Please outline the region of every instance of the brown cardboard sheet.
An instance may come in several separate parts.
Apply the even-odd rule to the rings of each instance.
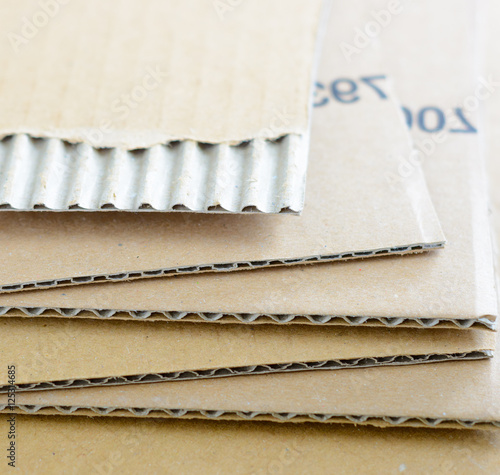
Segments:
[[[500,433],[491,431],[469,431],[393,428],[388,430],[374,428],[305,424],[301,425],[239,422],[131,420],[122,418],[42,417],[16,416],[16,468],[19,473],[56,473],[95,474],[135,473],[139,472],[189,474],[197,473],[218,474],[277,474],[332,473],[343,474],[362,473],[371,475],[428,473],[487,474],[497,473],[500,460]],[[1,427],[8,427],[8,415],[0,415]]]
[[[26,133],[36,137],[53,137],[75,142],[86,142],[97,147],[147,148],[155,144],[187,139],[207,143],[237,143],[256,138],[275,138],[289,134],[305,134],[308,128],[310,86],[321,1],[280,0],[243,2],[221,17],[214,3],[196,0],[146,0],[140,3],[130,0],[78,0],[46,6],[34,1],[7,2],[0,20],[0,29],[5,37],[0,46],[0,55],[8,67],[2,69],[0,95],[0,135]],[[275,114],[285,108],[288,120],[277,130],[271,126],[277,122]],[[114,114],[112,124],[108,124],[110,109]],[[133,90],[139,85],[144,85],[139,93]]]
[[[311,154],[305,210],[301,216],[221,215],[134,213],[0,213],[0,237],[2,261],[0,268],[0,292],[104,281],[120,281],[140,278],[197,272],[255,269],[271,265],[286,265],[416,252],[442,246],[445,241],[420,169],[407,178],[387,187],[387,173],[397,174],[401,158],[410,158],[411,146],[409,135],[396,105],[365,86],[363,101],[347,105],[333,100],[325,107],[316,107],[313,119]],[[344,59],[338,48],[338,31],[330,27],[319,74],[323,81],[331,81],[336,76],[353,75],[355,70]],[[375,54],[364,67],[365,76],[380,68],[380,60]],[[375,82],[390,96],[391,86],[386,80]]]
[[[85,309],[95,316],[147,318],[152,316],[172,320],[188,317],[199,320],[215,321],[224,317],[226,321],[251,322],[263,317],[270,322],[293,322],[297,316],[312,323],[333,323],[354,325],[379,323],[393,327],[409,320],[420,326],[433,326],[452,321],[459,327],[468,327],[474,323],[495,329],[497,305],[487,199],[481,160],[481,145],[477,134],[448,132],[457,124],[452,121],[446,127],[447,132],[441,135],[420,131],[416,120],[412,127],[416,145],[422,149],[435,144],[423,163],[431,194],[448,242],[446,250],[426,254],[283,268],[257,270],[250,272],[210,274],[112,284],[104,284],[0,296],[1,311],[7,315],[74,315]],[[435,107],[443,110],[454,109],[474,93],[473,28],[467,28],[471,21],[465,1],[444,3],[422,2],[408,5],[384,33],[382,45],[377,50],[382,56],[388,72],[395,78],[395,86],[403,104],[418,116],[423,107]],[[345,25],[362,24],[368,10],[360,8],[346,9],[337,21]],[[447,15],[450,8],[454,10],[454,22],[444,32],[440,19]],[[364,51],[351,62],[360,66],[369,51]],[[464,117],[477,127],[476,116],[471,112]],[[421,76],[431,67],[434,75]],[[409,38],[403,43],[398,37]],[[350,35],[349,25],[344,31]]]
[[[0,321],[0,365],[7,366],[13,364],[17,366],[16,383],[20,389],[45,389],[94,385],[108,385],[254,374],[281,371],[300,371],[314,368],[327,370],[378,365],[411,364],[460,359],[488,358],[494,348],[494,333],[481,331],[436,330],[420,331],[405,329],[299,326],[281,327],[273,325],[247,326],[152,322],[136,322],[30,318],[26,319],[10,318]],[[8,380],[6,372],[0,375],[0,390],[7,391]]]

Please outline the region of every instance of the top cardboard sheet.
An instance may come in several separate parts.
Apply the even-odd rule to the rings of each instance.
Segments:
[[[0,21],[2,69],[0,75],[0,164],[0,210],[76,210],[177,211],[247,213],[299,213],[303,210],[309,139],[310,93],[316,63],[322,0],[307,1],[262,0],[221,6],[216,2],[200,0],[114,0],[103,2],[97,0],[4,2]]]
[[[377,88],[382,88],[384,97],[364,84],[363,100],[348,104],[333,99],[314,110],[307,201],[302,216],[210,216],[188,213],[166,215],[162,214],[95,213],[51,214],[0,213],[0,243],[2,262],[0,269],[0,290],[8,291],[85,283],[107,280],[116,281],[183,273],[251,269],[272,265],[286,265],[415,252],[441,247],[444,240],[421,170],[388,186],[387,176],[398,174],[401,159],[409,159],[411,154],[410,139],[398,107],[388,98],[392,96],[390,82],[384,78],[374,80]],[[321,80],[326,82],[354,72],[338,50],[337,30],[330,28],[320,69]],[[374,66],[364,70],[366,76],[380,70],[380,59],[375,55],[371,61]],[[120,192],[134,196],[125,184]],[[193,190],[186,181],[187,190]]]
[[[0,46],[0,53],[3,63],[0,92],[0,134],[4,136],[20,133],[87,143],[95,147],[146,148],[157,144],[188,139],[205,143],[240,143],[256,138],[273,139],[290,134],[305,134],[308,128],[309,98],[321,1],[283,0],[240,2],[232,8],[220,9],[216,2],[195,0],[146,0],[139,3],[133,0],[78,0],[45,6],[33,1],[5,2],[0,25],[4,39]],[[287,123],[279,123],[279,112],[286,111]]]
[[[450,321],[462,328],[477,324],[491,329],[496,327],[497,302],[486,188],[482,158],[482,145],[476,132],[478,124],[476,115],[463,109],[476,90],[474,62],[474,32],[465,3],[442,4],[410,6],[384,32],[384,41],[376,51],[383,56],[389,72],[393,74],[397,91],[411,117],[411,130],[417,147],[428,151],[423,162],[431,193],[448,242],[446,250],[422,255],[273,269],[227,274],[216,274],[90,286],[2,296],[0,304],[7,315],[85,315],[85,309],[94,316],[139,318],[158,317],[171,320],[188,317],[196,320],[254,322],[259,319],[272,322],[292,322],[331,323],[355,325],[377,323],[394,327],[409,320],[420,326],[429,327]],[[346,8],[337,23],[340,32],[349,38],[352,26],[369,21],[369,13],[359,5],[350,9]],[[436,123],[419,124],[418,117],[428,114],[440,115],[438,111],[450,111],[442,131],[433,133]],[[441,19],[452,9],[454,13],[454,23],[443,31]],[[360,66],[364,60],[367,50],[352,60]],[[402,160],[403,170],[409,166],[411,177],[412,163]],[[431,67],[434,74],[422,76]]]
[[[405,473],[477,473],[492,474],[498,471],[500,447],[500,435],[498,431],[467,431],[443,430],[439,432],[423,429],[392,428],[388,430],[374,428],[301,424],[297,425],[248,422],[176,421],[146,419],[16,416],[16,429],[19,443],[16,447],[16,468],[21,473],[53,473],[64,472],[105,474],[144,471],[145,463],[150,473],[202,473],[217,475],[228,473],[237,475],[282,473],[297,475],[314,472],[346,474],[359,473],[370,475]],[[8,427],[8,415],[0,415],[1,427]]]

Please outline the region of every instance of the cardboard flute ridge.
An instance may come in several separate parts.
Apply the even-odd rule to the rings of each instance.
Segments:
[[[490,350],[474,350],[469,352],[445,354],[401,355],[378,357],[369,357],[311,362],[300,362],[281,364],[264,364],[242,367],[229,367],[198,371],[192,370],[179,372],[155,373],[125,376],[117,376],[102,378],[79,379],[43,382],[39,383],[12,385],[0,385],[0,395],[6,393],[13,386],[19,391],[32,391],[79,388],[97,386],[111,386],[129,384],[176,381],[235,376],[318,370],[334,370],[356,368],[365,368],[383,366],[392,366],[431,363],[450,361],[465,361],[492,358],[494,353]],[[0,410],[5,409],[0,406]]]
[[[342,326],[346,325],[354,327],[360,326],[369,327],[410,328],[420,329],[424,328],[457,329],[496,330],[496,322],[487,316],[476,319],[454,319],[395,317],[368,317],[329,315],[307,315],[251,314],[187,312],[149,311],[140,310],[136,311],[105,309],[87,309],[40,307],[12,307],[0,306],[0,317],[31,317],[72,318],[95,319],[138,320],[193,323],[207,323],[216,322],[225,324],[240,323],[265,324],[285,324],[290,323],[306,325]]]
[[[328,14],[328,3],[317,0],[307,3],[275,1],[271,6],[260,0],[236,7],[230,14],[222,14],[211,2],[146,0],[140,7],[129,0],[113,0],[107,3],[77,0],[48,12],[34,0],[5,7],[0,26],[7,39],[0,47],[1,55],[10,66],[1,73],[0,104],[5,113],[0,123],[0,167],[2,174],[0,209],[71,211],[75,210],[182,211],[213,213],[299,213],[303,210],[309,142],[310,94],[323,18]],[[37,14],[50,19],[40,33],[26,37],[26,24],[38,32]],[[26,78],[25,70],[34,72]]]
[[[85,143],[73,144],[56,139],[37,139],[24,134],[4,137],[0,142],[0,168],[2,172],[0,194],[0,210],[63,211],[181,211],[211,213],[300,213],[303,209],[309,141],[308,136],[288,135],[274,141],[254,139],[239,145],[219,144],[205,144],[184,140],[134,151],[128,151],[116,148],[96,149]]]

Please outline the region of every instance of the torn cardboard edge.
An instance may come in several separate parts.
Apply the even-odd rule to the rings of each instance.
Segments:
[[[161,311],[138,311],[103,309],[92,309],[7,307],[0,306],[0,317],[23,318],[43,317],[54,318],[108,319],[125,320],[137,320],[196,323],[210,323],[217,322],[223,324],[243,323],[248,324],[284,324],[291,323],[295,324],[314,325],[350,326],[414,328],[418,329],[427,328],[489,330],[497,331],[496,316],[487,316],[477,319],[450,319],[428,318],[394,317],[369,317],[322,315],[284,315],[262,314],[238,314]]]
[[[370,426],[382,428],[406,427],[419,428],[491,430],[498,430],[500,426],[500,421],[413,417],[354,415],[284,413],[249,412],[239,411],[202,411],[178,409],[162,409],[111,407],[94,407],[27,405],[17,404],[12,406],[0,405],[0,414],[21,414],[58,416],[84,416],[89,417],[102,416],[142,418],[181,419],[191,419],[226,421],[246,421],[284,423],[307,423],[352,424],[356,426]]]
[[[479,360],[493,357],[493,350],[475,350],[462,353],[411,355],[400,355],[384,357],[366,357],[350,359],[343,359],[314,362],[301,362],[270,364],[262,364],[253,366],[220,368],[205,370],[189,370],[178,372],[117,376],[102,378],[76,379],[12,385],[8,384],[0,387],[0,394],[8,392],[10,388],[15,388],[18,392],[90,387],[95,386],[114,386],[118,385],[201,379],[248,375],[266,374],[316,370],[337,370],[344,369],[395,366],[453,361]]]
[[[0,169],[3,177],[0,181],[0,210],[31,211],[153,211],[162,212],[181,211],[211,213],[239,213],[300,214],[304,205],[309,145],[309,133],[302,135],[286,135],[273,140],[253,139],[237,145],[219,144],[204,144],[191,141],[178,141],[133,151],[127,151],[115,148],[97,149],[85,143],[73,144],[56,139],[39,139],[25,135],[7,136],[0,141]]]
[[[45,281],[33,281],[24,283],[1,285],[0,291],[5,293],[26,290],[44,289],[52,287],[60,287],[94,283],[129,281],[139,279],[183,275],[191,273],[224,272],[259,269],[265,267],[289,266],[294,265],[362,259],[395,255],[401,256],[409,254],[416,254],[428,251],[442,249],[446,246],[444,241],[438,241],[434,243],[417,244],[365,251],[354,251],[328,255],[320,255],[301,258],[274,259],[254,261],[238,262],[192,266],[187,266],[154,270],[125,272],[117,274],[95,275],[56,279]]]

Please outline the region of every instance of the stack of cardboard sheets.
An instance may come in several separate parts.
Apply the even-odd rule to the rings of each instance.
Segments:
[[[494,135],[500,125],[499,72],[495,26],[500,10],[492,1],[278,0],[145,0],[5,1],[0,21],[2,67],[0,82],[0,418],[4,421],[7,458],[3,463],[27,473],[56,473],[62,469],[79,473],[331,473],[495,472],[500,466],[500,376],[495,241],[491,216],[500,231],[500,196],[488,179],[500,175],[500,140]]]

